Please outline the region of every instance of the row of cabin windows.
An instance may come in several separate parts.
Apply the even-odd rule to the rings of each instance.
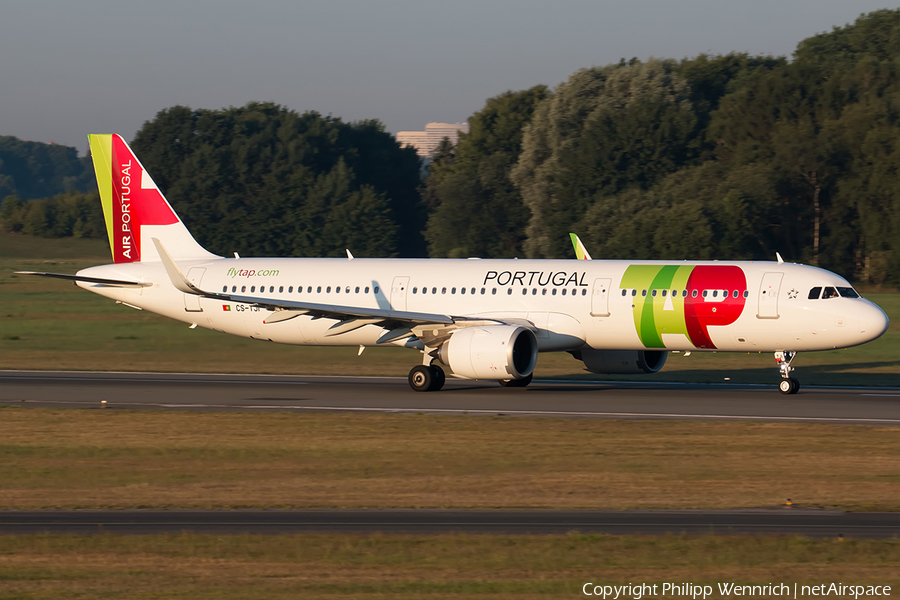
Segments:
[[[434,295],[438,294],[438,288],[434,287],[430,288],[426,287],[419,288],[414,286],[411,293],[416,294],[430,294]],[[467,288],[462,287],[458,290],[460,294],[467,294],[476,295],[477,287]],[[457,293],[457,287],[450,287],[449,292],[452,296]],[[538,295],[538,288],[530,288],[530,295]],[[570,291],[563,287],[559,292],[563,297]],[[448,287],[443,287],[439,289],[441,294],[448,294]],[[522,295],[529,295],[529,288],[522,288]],[[541,288],[541,295],[548,295],[548,290],[545,288]],[[549,294],[554,296],[558,293],[557,289],[553,288]],[[480,288],[480,294],[485,296],[487,288]],[[497,295],[497,288],[491,288],[491,295]],[[513,288],[507,288],[507,295],[513,295]],[[578,289],[571,289],[571,296],[577,295]],[[583,296],[587,294],[587,290],[582,288],[581,295]]]
[[[824,287],[814,287],[809,291],[808,299],[812,300],[823,299],[828,299],[840,297],[847,298],[860,298],[859,294],[851,287]]]
[[[731,290],[726,289],[720,290],[716,289],[712,290],[697,290],[695,289],[690,291],[691,298],[696,298],[701,295],[704,298],[727,298],[730,294],[732,298],[737,298],[742,295],[746,299],[749,295],[749,291]],[[665,289],[661,290],[653,289],[649,291],[651,296],[655,297],[659,294],[663,297],[669,296],[676,297],[679,295],[679,290],[675,289],[671,290]],[[631,296],[637,296],[638,289],[622,289],[621,294],[623,297],[629,295],[629,290]],[[686,288],[680,291],[681,297],[688,297],[688,291]],[[648,296],[648,290],[645,289],[640,292],[642,296]]]
[[[360,293],[362,288],[363,293],[368,294],[370,289],[367,285],[363,288],[357,285],[354,289],[354,293]],[[339,293],[343,292],[341,286],[334,286],[334,292]],[[346,285],[343,289],[344,293],[351,293],[351,287]],[[259,293],[266,293],[266,286],[259,286]],[[332,293],[332,286],[325,286],[325,293]],[[316,293],[322,293],[323,286],[316,286]],[[269,286],[268,290],[270,294],[275,292],[275,286]],[[242,293],[247,292],[247,285],[239,287]],[[249,292],[256,293],[256,286],[250,286]],[[278,293],[284,293],[284,286],[278,286]],[[286,292],[293,293],[294,287],[289,285]],[[297,286],[297,293],[303,293],[303,286]],[[313,286],[307,286],[307,293],[313,293]],[[231,293],[237,292],[237,286],[231,286]],[[375,285],[374,290],[375,294],[379,293],[379,287]],[[226,284],[223,288],[223,292],[228,292],[228,287]]]
[[[413,287],[412,294],[428,294],[430,290],[426,287],[421,288]],[[334,293],[342,293],[341,286],[334,286]],[[259,286],[259,293],[266,293],[266,286]],[[538,288],[531,288],[531,295],[538,295]],[[459,294],[466,294],[468,288],[459,288]],[[332,285],[324,288],[326,293],[332,293]],[[437,295],[438,287],[432,287],[430,293]],[[256,293],[256,286],[249,286],[250,293]],[[316,293],[322,293],[323,286],[316,286]],[[344,293],[351,293],[351,286],[345,286]],[[243,293],[247,292],[247,286],[241,286],[239,290]],[[452,286],[449,293],[456,294],[458,289]],[[564,296],[568,294],[568,290],[564,288],[559,293]],[[469,292],[472,296],[476,294],[476,288],[472,287]],[[269,293],[275,293],[275,286],[269,286]],[[284,293],[284,286],[278,286],[278,293]],[[303,286],[297,286],[297,293],[303,293]],[[307,286],[307,293],[313,293],[313,286]],[[362,289],[357,285],[353,291],[358,294]],[[440,293],[447,294],[448,288],[442,287]],[[231,286],[231,293],[237,292],[237,286]],[[577,295],[577,289],[571,289],[571,296]],[[581,289],[581,296],[587,295],[587,289]],[[293,293],[293,286],[288,286],[287,293]],[[486,288],[480,288],[481,295],[486,295]],[[491,295],[497,295],[497,288],[492,288]],[[369,287],[365,286],[362,291],[368,295]],[[530,291],[524,288],[521,295],[527,295]],[[557,295],[557,289],[553,288],[550,295]],[[507,294],[512,295],[514,290],[508,287]],[[228,285],[223,286],[223,292],[228,293]],[[541,289],[542,295],[547,295],[547,289]],[[376,285],[373,290],[376,294],[380,291]]]

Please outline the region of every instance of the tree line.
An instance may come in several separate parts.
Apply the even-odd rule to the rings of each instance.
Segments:
[[[778,250],[787,259],[819,265],[864,282],[900,284],[900,82],[900,10],[883,10],[861,16],[855,23],[801,41],[791,59],[743,54],[626,61],[577,71],[553,90],[541,85],[492,97],[469,120],[469,130],[455,145],[441,144],[425,169],[411,148],[401,148],[378,121],[347,122],[313,113],[300,114],[269,102],[219,110],[168,108],[141,127],[131,145],[196,237],[213,252],[266,255],[339,256],[349,247],[357,256],[516,257],[564,258],[574,256],[566,233],[577,231],[595,257],[642,259],[772,259]],[[101,214],[86,209],[92,193],[78,187],[92,169],[83,159],[55,150],[57,167],[40,169],[8,154],[15,138],[0,138],[0,195],[15,193],[0,206],[0,227],[43,235],[105,236]],[[34,182],[58,185],[54,199],[22,201],[42,194]]]

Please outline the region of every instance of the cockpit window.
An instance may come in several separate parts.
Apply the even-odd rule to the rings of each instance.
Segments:
[[[820,295],[822,288],[820,287],[813,287],[810,291],[808,297],[808,299],[813,300],[818,299]]]
[[[841,297],[846,298],[858,298],[861,296],[851,287],[838,287],[837,289]]]
[[[823,299],[837,298],[839,295],[837,291],[834,287],[825,287],[823,291],[822,298]]]

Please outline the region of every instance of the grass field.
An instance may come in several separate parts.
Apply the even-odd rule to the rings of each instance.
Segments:
[[[0,409],[0,509],[81,508],[318,508],[559,508],[616,509],[776,507],[789,497],[801,507],[834,507],[856,510],[900,510],[900,435],[897,428],[837,425],[627,421],[450,417],[421,415],[273,414],[24,409]]]
[[[589,582],[599,585],[690,583],[716,587],[719,582],[763,585],[775,583],[816,585],[833,582],[892,586],[893,595],[900,586],[900,541],[812,540],[794,537],[628,537],[572,534],[549,536],[337,536],[303,535],[261,537],[188,535],[135,537],[113,536],[0,536],[0,600],[76,598],[211,598],[224,599],[367,598],[483,598],[512,599],[584,597],[581,586]],[[722,598],[717,592],[707,598]]]
[[[73,273],[83,267],[110,262],[106,244],[95,240],[45,239],[0,233],[0,369],[42,369],[333,374],[405,375],[420,357],[412,351],[393,348],[370,348],[357,358],[357,348],[295,347],[235,337],[201,329],[189,330],[186,325],[146,312],[136,311],[77,288],[66,282],[12,274],[16,269]],[[897,385],[900,380],[900,293],[867,294],[891,316],[890,331],[877,341],[854,349],[799,354],[794,364],[803,383],[839,385]],[[615,376],[604,379],[717,382],[727,378],[736,383],[773,383],[778,379],[773,357],[767,354],[695,353],[688,357],[672,353],[663,371],[653,376]],[[585,372],[581,362],[564,353],[541,354],[536,371],[536,377],[605,378]]]

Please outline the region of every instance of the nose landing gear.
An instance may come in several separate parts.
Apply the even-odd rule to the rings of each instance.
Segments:
[[[790,365],[796,354],[794,351],[774,352],[775,359],[780,371],[782,379],[779,383],[779,391],[783,394],[796,394],[800,388],[800,382],[795,378],[790,376],[790,372],[795,369]]]

